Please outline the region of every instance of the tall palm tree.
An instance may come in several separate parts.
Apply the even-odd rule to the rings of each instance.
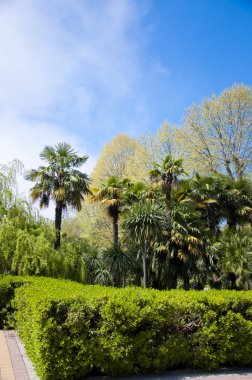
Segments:
[[[147,278],[147,253],[150,247],[152,241],[154,241],[161,232],[164,227],[165,223],[165,217],[163,208],[159,205],[152,202],[140,202],[133,205],[124,216],[124,223],[123,223],[126,233],[134,239],[140,246],[140,250],[142,255],[143,267],[143,280],[144,286],[146,289],[148,283]]]
[[[177,183],[179,175],[184,175],[186,174],[182,166],[182,159],[177,160],[173,160],[171,155],[169,153],[165,158],[161,164],[154,163],[154,169],[150,171],[150,176],[152,181],[156,182],[161,180],[163,189],[165,194],[166,202],[166,208],[168,212],[170,212],[171,204],[170,206],[171,200],[171,195],[172,189]]]
[[[99,201],[107,207],[108,216],[112,218],[113,226],[113,244],[118,247],[119,240],[118,229],[118,225],[119,215],[121,211],[121,208],[124,198],[125,191],[131,186],[129,179],[122,179],[116,176],[110,176],[106,182],[102,183],[99,188],[92,189],[93,194],[90,199],[92,201]]]
[[[26,172],[26,179],[33,181],[35,184],[31,189],[30,194],[33,201],[39,200],[40,208],[44,208],[48,207],[51,200],[55,201],[55,231],[56,235],[55,239],[54,248],[56,249],[60,247],[61,239],[61,234],[62,212],[69,206],[79,211],[81,209],[84,196],[90,193],[89,188],[89,179],[87,175],[76,169],[83,165],[89,157],[85,156],[78,156],[76,151],[74,151],[70,145],[66,143],[59,143],[54,147],[50,146],[46,146],[40,155],[41,159],[47,163],[47,166],[41,166],[37,169],[33,169]]]
[[[219,175],[211,176],[206,176],[202,177],[196,173],[194,177],[187,181],[181,183],[181,187],[177,194],[178,196],[180,192],[180,202],[183,203],[190,201],[192,202],[196,210],[200,211],[203,219],[207,222],[209,231],[217,238],[220,231],[219,226],[223,216],[222,210],[223,208],[220,201],[220,195],[222,191],[222,179]]]
[[[163,237],[160,241],[156,241],[154,247],[155,249],[152,263],[154,286],[160,289],[171,289],[177,287],[177,282],[179,277],[183,279],[185,289],[189,289],[189,281],[191,276],[196,273],[196,266],[197,262],[201,256],[202,246],[200,226],[201,224],[200,213],[195,210],[192,204],[182,204],[176,203],[176,199],[174,197],[169,219],[169,233],[166,231]]]

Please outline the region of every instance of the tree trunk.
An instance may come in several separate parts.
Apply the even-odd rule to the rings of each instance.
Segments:
[[[146,245],[148,244],[144,243],[142,249],[142,254],[143,270],[143,282],[144,288],[147,288],[147,269],[146,252]]]
[[[167,289],[176,289],[177,287],[178,278],[179,272],[179,267],[181,264],[181,262],[177,256],[176,256],[169,259],[169,269],[167,277],[167,286],[166,284]]]
[[[115,213],[113,216],[113,242],[115,247],[119,246],[118,245],[118,213]]]
[[[123,288],[126,287],[126,276],[124,273],[123,275],[122,278],[123,276],[122,283]]]
[[[55,239],[54,248],[56,249],[60,248],[61,240],[61,227],[62,219],[63,203],[59,201],[57,203],[56,201],[55,216]]]
[[[236,174],[237,180],[242,180],[243,176],[243,166],[241,162],[240,163],[239,158],[235,157],[233,157],[234,164],[235,168],[235,172]]]
[[[186,273],[185,275],[184,273],[183,282],[183,289],[185,290],[189,290],[190,288],[190,279],[188,273]]]
[[[164,189],[166,200],[166,208],[169,215],[170,209],[171,198],[172,182],[173,178],[172,175],[168,174],[163,174],[162,177]]]
[[[218,224],[218,220],[217,216],[216,205],[214,204],[208,204],[207,207],[208,219],[208,223],[210,231],[214,234],[217,239],[219,233]]]
[[[231,283],[231,289],[233,290],[237,290],[236,279],[237,281],[236,275],[234,273],[230,272],[228,278],[229,276],[229,279]]]

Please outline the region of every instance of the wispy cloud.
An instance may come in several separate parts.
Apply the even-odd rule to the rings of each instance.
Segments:
[[[158,63],[155,63],[154,67],[154,71],[158,72],[159,74],[166,75],[170,75],[171,73],[171,72],[165,65],[160,62],[156,62]]]
[[[5,163],[15,158],[21,159],[27,168],[36,167],[39,163],[39,154],[46,144],[53,145],[60,141],[68,141],[84,155],[92,151],[86,170],[90,171],[96,160],[95,141],[89,142],[85,139],[95,134],[106,136],[109,131],[111,117],[110,113],[117,104],[134,93],[134,87],[140,76],[139,57],[139,47],[136,39],[140,15],[137,3],[133,0],[71,0],[53,0],[49,2],[28,0],[1,0],[0,5],[0,105],[0,162]]]
[[[76,137],[84,125],[87,130],[94,131],[93,114],[98,114],[100,108],[110,108],[133,91],[139,72],[139,65],[134,32],[136,32],[138,15],[135,2],[131,0],[86,0],[82,1],[52,0],[49,5],[42,0],[35,2],[31,0],[10,0],[0,2],[0,49],[1,53],[0,64],[0,129],[2,138],[5,138],[8,128],[7,121],[16,119],[12,127],[19,131],[20,135],[26,136],[27,144],[18,150],[14,143],[9,148],[10,153],[15,157],[28,148],[35,130],[43,129],[50,143],[53,139],[46,126],[53,125],[57,130],[60,138],[65,132]],[[0,161],[5,161],[6,155],[0,152]],[[98,132],[100,126],[96,126]]]
[[[0,4],[0,47],[1,51],[0,70],[0,112],[22,113],[28,115],[44,115],[40,112],[48,113],[49,108],[53,113],[55,106],[60,108],[67,104],[69,100],[84,111],[89,112],[92,106],[97,101],[97,93],[104,90],[108,96],[123,97],[130,91],[138,72],[136,55],[133,40],[130,36],[130,29],[136,17],[134,2],[125,0],[89,1],[62,1],[52,0],[49,6],[42,1],[35,2],[30,0],[12,0]]]

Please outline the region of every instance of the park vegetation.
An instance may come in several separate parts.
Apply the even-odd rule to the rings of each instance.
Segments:
[[[89,157],[79,155],[69,144],[61,143],[54,147],[46,146],[40,156],[46,165],[25,172],[25,177],[34,182],[30,195],[34,202],[39,201],[39,207],[47,207],[51,201],[55,206],[55,223],[41,217],[31,204],[17,196],[15,177],[23,171],[21,163],[16,161],[0,167],[0,274],[31,275],[71,279],[87,284],[97,284],[117,287],[134,286],[149,287],[162,290],[179,288],[201,290],[205,288],[246,290],[252,288],[252,188],[251,184],[252,152],[252,88],[244,85],[235,85],[197,105],[192,105],[186,112],[183,125],[179,128],[165,121],[156,133],[134,138],[121,133],[105,146],[90,178],[79,169]],[[62,218],[68,208],[79,211],[75,216]]]
[[[114,376],[165,371],[178,368],[198,368],[210,370],[223,366],[252,366],[252,302],[251,291],[210,290],[206,292],[186,291],[182,290],[162,291],[132,287],[118,289],[111,287],[85,285],[65,280],[31,277],[6,276],[0,283],[0,324],[13,326],[13,321],[41,380],[59,380],[70,379],[77,380],[89,375],[110,375]]]

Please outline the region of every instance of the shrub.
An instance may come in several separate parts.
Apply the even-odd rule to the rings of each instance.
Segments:
[[[163,291],[135,288],[116,289],[97,286],[87,286],[65,280],[33,277],[29,281],[29,285],[16,287],[14,302],[16,327],[42,380],[79,379],[91,374],[100,374],[117,375],[158,372],[175,368],[199,368],[212,369],[222,365],[252,365],[252,301],[251,292],[219,291],[198,292],[194,291]]]
[[[14,297],[14,292],[16,288],[26,283],[30,280],[22,277],[15,277],[7,276],[3,278],[0,277],[0,329],[3,329],[5,327],[12,327],[10,325],[13,315],[14,310],[11,304],[11,302]]]

